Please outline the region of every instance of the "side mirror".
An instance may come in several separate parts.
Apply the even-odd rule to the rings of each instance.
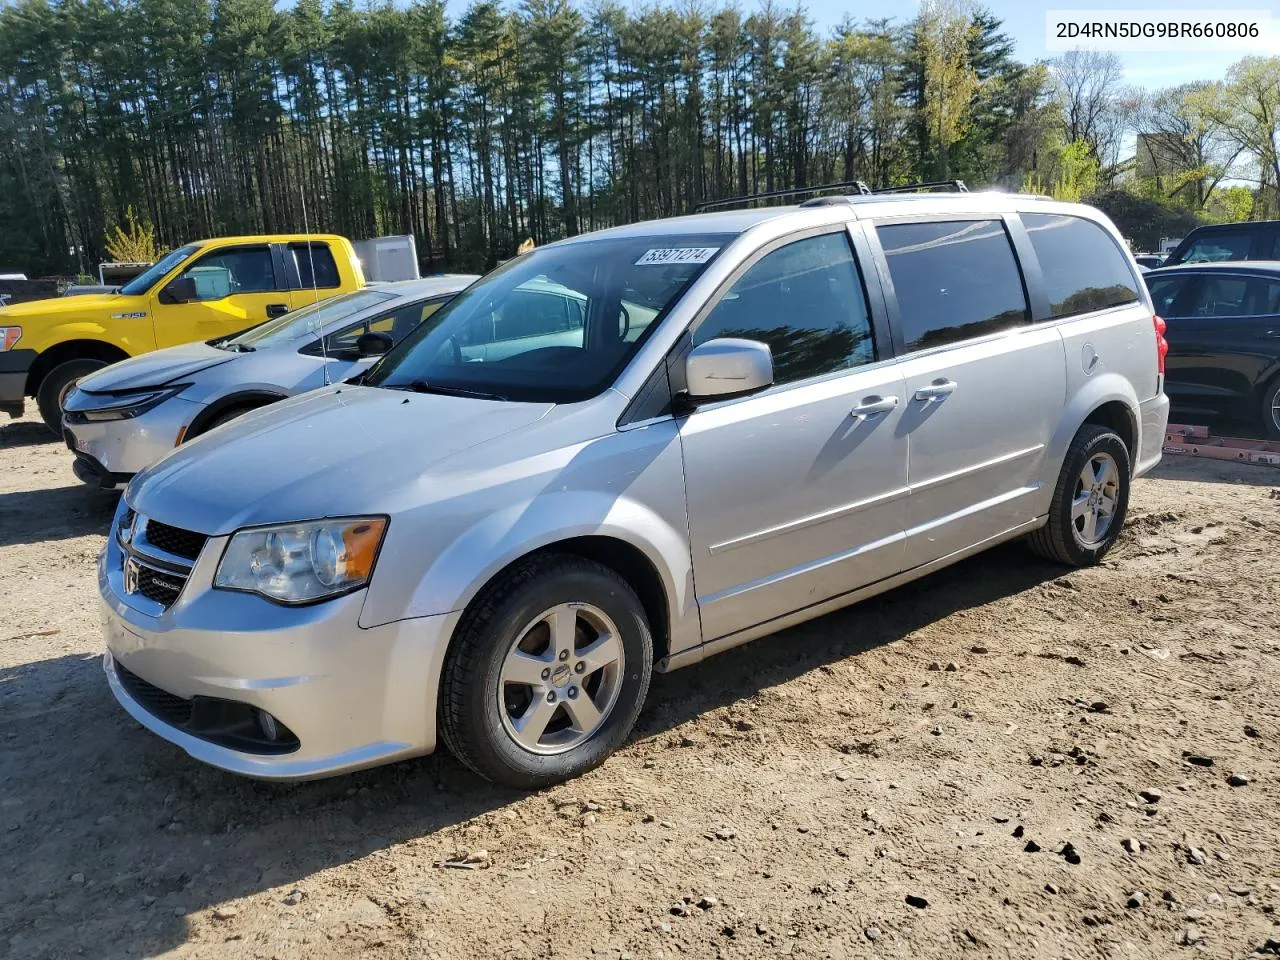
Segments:
[[[171,281],[162,289],[159,295],[161,302],[172,304],[177,304],[191,302],[198,299],[196,285],[194,279],[184,275],[180,275]]]
[[[758,341],[734,338],[717,338],[694,347],[685,359],[686,401],[693,404],[748,395],[772,386],[774,379],[771,351],[768,345]]]
[[[380,332],[367,332],[358,337],[356,346],[359,357],[364,358],[380,356],[386,354],[393,346],[392,337],[388,334]]]

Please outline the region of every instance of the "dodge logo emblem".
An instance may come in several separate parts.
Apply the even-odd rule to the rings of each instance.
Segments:
[[[139,565],[134,559],[129,558],[125,561],[124,568],[124,591],[128,594],[133,594],[137,592],[139,575]]]

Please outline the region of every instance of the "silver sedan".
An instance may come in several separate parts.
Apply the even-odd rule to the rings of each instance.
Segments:
[[[472,275],[449,275],[374,286],[320,302],[228,338],[173,347],[122,361],[80,380],[64,402],[63,430],[67,446],[75,453],[75,474],[88,485],[121,490],[131,477],[179,445],[249,411],[302,392],[352,378],[368,369],[381,355],[477,278]]]

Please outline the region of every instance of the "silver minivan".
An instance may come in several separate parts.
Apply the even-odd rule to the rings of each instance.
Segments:
[[[1031,197],[976,193],[839,199],[642,223],[565,240],[512,260],[473,285],[389,353],[359,384],[342,384],[283,401],[181,447],[129,484],[99,563],[110,689],[134,719],[200,760],[237,773],[276,779],[319,777],[432,752],[441,738],[464,763],[491,780],[533,789],[598,765],[629,736],[655,670],[669,671],[912,580],[1000,542],[1024,536],[1038,553],[1070,566],[1097,563],[1120,535],[1132,481],[1158,463],[1167,418],[1162,327],[1117,230],[1096,209]]]

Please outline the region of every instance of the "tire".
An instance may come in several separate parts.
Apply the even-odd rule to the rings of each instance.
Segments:
[[[62,402],[66,394],[79,379],[106,366],[107,362],[100,360],[84,358],[64,362],[55,367],[43,378],[37,391],[37,405],[41,416],[46,426],[58,436],[62,436]]]
[[[197,436],[203,435],[223,425],[233,421],[257,408],[252,406],[234,408],[220,413],[202,428]]]
[[[1280,376],[1264,387],[1260,412],[1265,434],[1270,439],[1280,440]]]
[[[1028,541],[1033,551],[1046,559],[1074,567],[1090,566],[1099,562],[1114,545],[1121,532],[1126,515],[1131,483],[1131,460],[1128,448],[1114,431],[1099,425],[1085,424],[1072,440],[1054,491],[1047,524],[1029,536]],[[1086,489],[1084,485],[1086,465],[1094,477],[1103,479],[1099,488]],[[1099,466],[1108,464],[1110,469],[1104,474],[1099,474]],[[1111,505],[1109,514],[1105,513],[1108,500]],[[1090,530],[1090,515],[1094,524]]]
[[[487,780],[521,789],[536,789],[580,775],[600,764],[624,742],[637,719],[649,687],[653,658],[652,634],[641,602],[626,581],[608,566],[571,555],[547,554],[521,562],[484,590],[460,624],[443,666],[438,713],[443,739],[456,758]],[[594,708],[602,718],[591,727],[580,719]],[[613,666],[598,666],[616,650]],[[556,636],[573,638],[569,644],[555,642]],[[574,629],[553,630],[555,621]]]

